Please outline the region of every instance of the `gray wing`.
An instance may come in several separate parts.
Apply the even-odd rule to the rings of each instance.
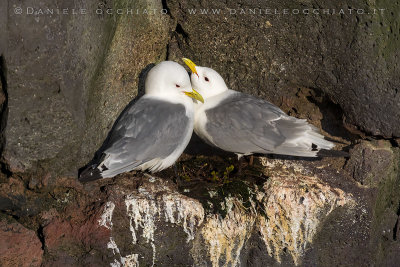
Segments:
[[[124,112],[113,129],[108,142],[104,150],[104,159],[98,168],[103,171],[103,177],[110,177],[122,172],[131,170],[151,160],[158,158],[163,159],[170,155],[182,142],[185,137],[191,129],[189,129],[189,119],[186,115],[185,107],[181,104],[176,104],[145,97],[140,99],[133,105]]]
[[[206,126],[206,131],[212,138],[215,145],[225,150],[243,154],[260,152],[279,145],[286,140],[273,125],[273,122],[286,114],[274,105],[264,100],[245,94],[237,92],[229,96],[218,105],[212,109],[206,110],[207,121]]]
[[[313,131],[316,129],[305,121],[287,115],[277,107],[267,101],[242,93],[236,92],[225,99],[218,105],[212,109],[206,110],[207,122],[205,127],[207,132],[212,139],[213,144],[225,150],[241,154],[264,153],[271,153],[293,155],[313,156],[315,152],[311,152],[311,141],[320,142],[321,136]],[[303,136],[307,136],[310,141],[304,139]]]

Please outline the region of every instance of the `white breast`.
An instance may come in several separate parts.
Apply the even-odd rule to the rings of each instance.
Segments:
[[[194,120],[195,118],[194,129],[195,133],[204,140],[206,140],[210,143],[215,145],[212,138],[208,133],[206,129],[206,125],[208,120],[206,115],[206,111],[215,107],[225,99],[226,98],[236,92],[232,90],[228,90],[218,95],[205,99],[204,105],[203,103],[199,103],[195,104],[195,113]]]

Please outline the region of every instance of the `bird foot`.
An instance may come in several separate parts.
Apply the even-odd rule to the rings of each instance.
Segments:
[[[145,176],[149,178],[149,182],[153,183],[156,179],[156,177],[155,177],[150,174],[145,172],[144,175]]]

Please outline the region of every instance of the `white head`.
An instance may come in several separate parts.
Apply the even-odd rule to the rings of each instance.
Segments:
[[[190,60],[185,58],[184,61],[192,71],[191,78],[192,87],[202,95],[205,101],[209,98],[223,93],[228,90],[228,88],[224,80],[219,73],[214,70],[210,68],[197,66]]]
[[[148,72],[145,83],[145,94],[149,95],[162,96],[167,96],[178,99],[186,96],[202,101],[202,97],[196,92],[192,90],[192,88],[189,77],[184,67],[177,63],[172,61],[163,61],[155,66]]]

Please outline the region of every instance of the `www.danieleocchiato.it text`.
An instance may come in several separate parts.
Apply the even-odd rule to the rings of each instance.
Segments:
[[[233,15],[346,15],[346,14],[350,15],[357,14],[357,15],[370,14],[374,15],[377,14],[383,14],[386,9],[371,9],[369,10],[357,8],[341,9],[314,9],[310,8],[298,9],[285,9],[263,8],[234,9],[229,8],[225,9],[201,9],[187,9],[188,13],[192,15],[220,15],[224,14]]]

